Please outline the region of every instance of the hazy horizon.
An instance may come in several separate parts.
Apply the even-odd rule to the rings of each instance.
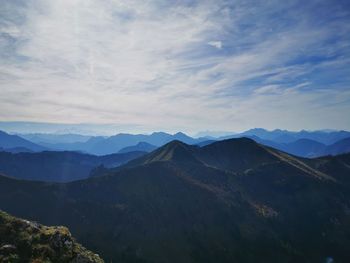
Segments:
[[[89,136],[112,136],[120,133],[137,134],[150,134],[154,132],[164,132],[172,134],[182,132],[193,137],[210,136],[217,137],[239,133],[252,129],[264,129],[268,131],[279,130],[284,130],[293,132],[308,131],[339,131],[341,130],[327,128],[316,130],[308,130],[304,129],[298,130],[290,130],[279,127],[273,129],[269,129],[262,127],[252,127],[246,130],[233,130],[229,131],[211,130],[186,131],[178,129],[179,130],[167,130],[166,128],[155,130],[131,129],[115,124],[96,124],[82,123],[78,124],[56,123],[32,122],[4,122],[0,121],[0,130],[13,134],[30,134],[34,133],[53,134],[77,134]]]

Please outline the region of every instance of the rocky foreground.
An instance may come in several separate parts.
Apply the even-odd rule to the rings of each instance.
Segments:
[[[37,223],[17,218],[10,215],[0,210],[0,262],[33,262],[37,263],[44,262],[46,263],[53,262],[94,263],[100,263],[105,262],[96,254],[92,253],[76,242],[67,228],[61,226],[49,227],[41,225]]]

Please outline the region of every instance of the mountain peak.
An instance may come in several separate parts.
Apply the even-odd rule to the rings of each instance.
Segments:
[[[185,143],[181,141],[176,139],[177,140],[173,140],[168,143],[165,145],[163,146],[166,147],[170,147],[185,146],[183,147],[190,146]]]
[[[184,133],[182,132],[178,132],[173,135],[175,136],[188,136]]]
[[[194,156],[193,155],[193,146],[188,145],[178,140],[173,140],[159,149],[159,151],[156,151],[158,155],[157,160],[162,161],[196,161]]]
[[[250,129],[244,132],[267,132],[267,130],[263,128],[253,128],[251,129]]]
[[[235,170],[240,170],[253,163],[259,163],[262,161],[269,161],[277,159],[269,153],[266,149],[251,139],[243,137],[243,138],[228,139],[226,140],[215,142],[209,145],[201,147],[190,145],[178,140],[174,140],[159,148],[151,153],[148,154],[130,162],[127,166],[136,166],[142,164],[146,164],[161,161],[171,161],[185,163],[200,163],[215,167],[224,167],[224,169]]]
[[[158,136],[163,135],[161,136],[166,136],[170,135],[170,134],[163,132],[154,132],[150,135]]]
[[[147,146],[152,145],[146,142],[142,141],[138,143],[137,142],[137,146]]]
[[[195,150],[200,147],[189,145],[178,140],[174,140],[170,142],[150,153],[144,156],[132,161],[127,164],[127,166],[133,166],[151,163],[154,162],[164,161],[187,162],[192,162],[190,161],[199,162],[194,155]]]
[[[205,147],[210,147],[211,145],[218,146],[235,147],[235,146],[244,145],[244,146],[253,145],[257,147],[259,147],[259,144],[254,140],[248,137],[242,137],[238,138],[234,138],[218,141],[215,142]]]

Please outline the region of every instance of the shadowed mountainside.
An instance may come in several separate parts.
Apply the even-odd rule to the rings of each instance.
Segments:
[[[77,152],[61,152],[43,151],[45,152],[31,153],[18,153],[0,152],[0,172],[7,175],[20,179],[59,182],[65,182],[83,179],[89,177],[91,171],[96,167],[102,165],[105,167],[116,167],[138,157],[142,156],[145,152],[132,152],[102,156],[97,156],[79,153]]]

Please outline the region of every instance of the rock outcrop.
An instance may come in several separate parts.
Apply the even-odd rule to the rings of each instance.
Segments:
[[[103,260],[96,254],[92,253],[76,242],[67,228],[62,226],[47,227],[31,221],[21,219],[11,216],[4,212],[0,211],[0,262],[31,262],[36,263],[43,262],[62,263],[66,262],[83,263],[103,263]]]

